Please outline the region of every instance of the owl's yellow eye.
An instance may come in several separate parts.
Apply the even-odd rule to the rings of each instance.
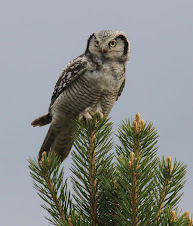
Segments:
[[[115,47],[117,42],[115,41],[117,40],[112,40],[114,41],[109,42],[110,47]]]
[[[95,46],[98,47],[99,45],[99,41],[95,41]]]

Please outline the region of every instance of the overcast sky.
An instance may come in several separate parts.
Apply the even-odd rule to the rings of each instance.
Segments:
[[[124,31],[128,36],[131,42],[131,55],[126,74],[127,80],[123,94],[112,110],[111,115],[115,132],[119,123],[127,117],[134,116],[136,112],[140,112],[142,117],[146,121],[152,121],[160,134],[158,156],[170,156],[188,165],[184,194],[179,205],[184,211],[188,210],[193,213],[193,120],[193,0],[157,0],[135,1],[124,0],[115,1],[101,0],[95,1],[35,0],[31,1],[23,0],[12,1],[8,0],[0,0],[0,95],[1,101],[0,126],[0,225],[39,226],[49,225],[43,216],[47,213],[39,206],[42,202],[32,187],[32,180],[29,176],[27,161],[29,157],[37,156],[40,147],[47,131],[48,127],[33,128],[29,125],[33,119],[47,112],[54,86],[61,72],[67,63],[84,52],[87,39],[91,33],[104,29],[115,29]],[[66,176],[70,175],[69,167],[71,162],[70,157],[63,163],[66,169]]]

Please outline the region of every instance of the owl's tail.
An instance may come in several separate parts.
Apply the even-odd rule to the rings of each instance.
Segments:
[[[66,127],[61,129],[57,130],[59,128],[56,128],[51,124],[43,143],[39,152],[39,157],[38,155],[39,162],[42,158],[43,151],[44,152],[48,153],[47,154],[51,152],[55,152],[60,158],[61,163],[68,155],[72,147],[74,140],[74,128],[70,127],[67,123]]]
[[[52,119],[52,117],[50,113],[47,114],[35,119],[31,124],[33,127],[39,126],[40,127],[46,125],[50,123]]]

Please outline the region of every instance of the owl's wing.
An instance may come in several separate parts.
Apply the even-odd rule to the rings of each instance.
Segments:
[[[47,114],[35,119],[31,124],[31,125],[35,127],[38,126],[42,126],[46,125],[50,123],[52,119],[51,108],[55,101],[59,96],[69,85],[73,83],[74,80],[84,72],[87,68],[87,62],[84,56],[84,54],[81,55],[69,63],[65,69],[60,76],[55,86],[54,91],[52,95],[51,101],[48,114]]]
[[[118,101],[118,99],[121,95],[125,85],[125,78],[124,81],[122,83],[118,93],[116,101],[117,99]]]
[[[85,59],[84,61],[84,55],[82,55],[80,56],[69,63],[60,76],[55,86],[54,91],[51,98],[51,102],[49,108],[49,112],[51,108],[55,101],[59,96],[68,86],[72,84],[74,80],[82,74],[87,68],[87,63]]]

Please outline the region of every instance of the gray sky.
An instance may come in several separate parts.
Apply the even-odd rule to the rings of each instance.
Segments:
[[[48,128],[31,128],[30,123],[34,118],[46,113],[54,86],[62,70],[68,62],[85,51],[87,39],[91,33],[103,29],[115,29],[124,31],[128,36],[131,42],[131,57],[127,69],[127,81],[123,94],[112,110],[111,115],[115,130],[120,122],[127,117],[134,116],[136,112],[140,112],[142,117],[146,121],[152,121],[157,128],[160,136],[158,155],[170,156],[187,164],[187,182],[183,190],[184,194],[179,206],[184,210],[188,210],[193,214],[193,138],[192,134],[193,120],[193,0],[161,0],[131,1],[127,0],[109,1],[100,0],[96,1],[68,1],[60,0],[54,1],[48,0],[34,1],[19,0],[15,1],[0,0],[0,96],[1,100],[0,135],[0,177],[1,181],[0,192],[0,225],[40,226],[49,224],[43,217],[46,213],[40,206],[41,200],[32,187],[32,180],[29,176],[29,171],[27,167],[27,160],[29,156],[37,156],[38,152]],[[66,176],[70,175],[69,169],[71,161],[69,157],[64,163],[66,170]]]

